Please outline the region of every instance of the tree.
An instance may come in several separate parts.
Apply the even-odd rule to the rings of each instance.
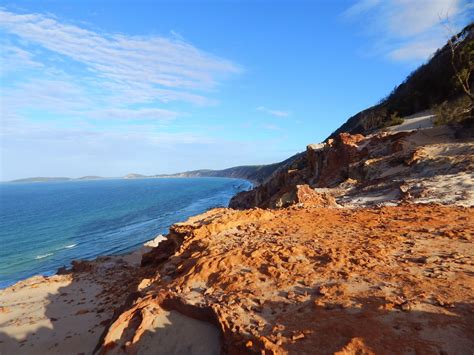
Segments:
[[[451,64],[456,78],[463,91],[471,99],[471,106],[474,102],[474,94],[471,87],[471,74],[474,70],[474,41],[472,33],[474,29],[474,24],[470,24],[461,32],[461,36],[454,34],[448,41],[449,46],[451,53]],[[453,33],[449,26],[446,24],[447,30]],[[468,41],[465,43],[462,41]]]

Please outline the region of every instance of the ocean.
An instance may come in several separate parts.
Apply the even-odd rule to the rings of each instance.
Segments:
[[[169,226],[212,208],[227,206],[232,196],[241,191],[251,189],[251,183],[245,180],[224,178],[181,178],[177,179],[141,179],[127,180],[121,179],[34,183],[0,183],[0,288],[6,287],[18,281],[34,275],[50,275],[55,273],[59,267],[68,266],[73,259],[93,259],[101,255],[116,255],[131,251],[159,234],[167,233]]]

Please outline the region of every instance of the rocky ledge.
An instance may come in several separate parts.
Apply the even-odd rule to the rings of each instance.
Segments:
[[[443,126],[433,128],[396,133],[382,132],[368,136],[342,133],[322,144],[312,144],[307,146],[306,154],[303,154],[288,167],[278,170],[256,189],[238,194],[231,200],[230,207],[240,209],[256,207],[267,208],[279,208],[298,203],[298,185],[308,185],[316,192],[326,196],[331,195],[341,206],[352,206],[395,205],[403,202],[418,203],[437,203],[470,206],[474,205],[474,144],[472,139],[455,139],[459,132],[455,129]]]
[[[244,211],[217,209],[172,227],[168,240],[144,256],[142,266],[150,271],[127,304],[117,313],[104,333],[98,349],[100,353],[139,353],[165,330],[152,325],[154,320],[165,312],[175,312],[213,326],[219,337],[219,348],[224,353],[316,353],[321,354],[344,353],[350,354],[417,353],[467,353],[474,348],[473,274],[474,270],[472,209],[466,207],[431,205],[404,205],[392,207],[350,209],[316,207],[309,199],[301,205],[278,210],[253,209]]]

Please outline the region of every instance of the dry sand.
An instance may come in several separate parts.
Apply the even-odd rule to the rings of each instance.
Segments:
[[[158,244],[164,238],[160,236],[145,244],[140,250],[122,256],[102,257],[92,262],[80,262],[76,267],[77,271],[62,275],[56,275],[49,277],[35,276],[0,291],[0,354],[91,354],[96,346],[116,307],[122,305],[128,294],[129,287],[133,287],[136,281],[142,254]]]
[[[152,251],[146,259],[156,277],[116,318],[109,328],[102,350],[124,349],[130,353],[139,352],[151,343],[147,335],[161,308],[212,321],[222,332],[223,350],[228,353],[323,354],[470,354],[474,348],[474,301],[473,296],[474,276],[474,209],[465,207],[416,204],[377,208],[322,208],[304,204],[278,210],[244,210],[216,209],[172,227],[168,239],[177,244],[164,247],[164,243]],[[156,335],[161,339],[180,334],[156,328]],[[168,346],[170,354],[177,348]]]
[[[412,131],[410,130],[424,129],[433,127],[433,120],[435,116],[429,111],[423,111],[410,116],[404,117],[404,121],[399,125],[388,127],[387,130],[393,132]]]

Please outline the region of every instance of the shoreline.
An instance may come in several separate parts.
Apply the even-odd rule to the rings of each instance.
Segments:
[[[109,258],[121,258],[125,259],[129,261],[136,262],[136,258],[142,255],[148,251],[152,248],[157,246],[160,242],[166,239],[165,235],[161,234],[155,235],[155,237],[144,242],[123,253],[117,254],[106,254],[98,255],[92,259],[72,259],[68,266],[64,266],[60,267],[55,271],[51,271],[50,273],[36,274],[19,280],[15,282],[4,287],[0,286],[0,292],[4,290],[15,286],[20,283],[28,281],[30,279],[38,278],[42,278],[46,279],[58,275],[63,275],[71,272],[74,268],[74,264],[83,263],[90,263],[101,262],[101,260]]]
[[[85,179],[81,178],[62,178],[47,180],[34,180],[22,179],[16,180],[0,181],[0,184],[34,184],[55,183],[82,182],[101,181],[114,180],[125,180],[129,181],[133,180],[162,179],[195,179],[193,178],[202,179],[226,179],[241,180],[246,181],[252,184],[252,188],[259,185],[258,181],[242,177],[220,176],[146,176],[144,177],[136,177],[132,178],[120,177],[105,177]]]
[[[0,298],[3,302],[0,306],[0,353],[30,353],[34,348],[34,353],[70,353],[76,349],[84,349],[88,353],[92,353],[117,306],[124,303],[130,290],[138,286],[133,283],[139,279],[141,256],[166,239],[163,235],[159,235],[144,243],[137,249],[126,254],[109,256],[99,256],[93,260],[74,260],[69,269],[60,269],[54,275],[46,276],[38,275],[19,281],[12,285],[0,290]]]
[[[115,254],[101,253],[90,259],[77,257],[62,265],[50,270],[17,279],[13,278],[10,280],[1,281],[0,286],[0,291],[33,277],[39,276],[40,277],[50,277],[56,275],[59,270],[70,269],[72,266],[72,262],[76,261],[94,261],[100,258],[104,257],[121,256],[134,253],[148,243],[154,240],[161,234],[158,234],[151,238]],[[63,183],[87,181],[91,182],[101,180],[101,181],[110,180],[144,180],[165,179],[169,177],[147,177],[145,178],[130,179],[118,178],[109,178],[85,180],[77,179],[73,179],[66,181],[33,182],[1,182],[9,185],[24,184]],[[202,177],[172,177],[172,179],[192,179],[196,178],[203,179],[221,179],[234,180],[237,182],[245,182],[251,185],[242,191],[247,191],[255,186],[257,186],[256,183],[244,178],[224,177]],[[169,229],[172,225],[184,221],[176,221],[171,223],[166,227],[166,231],[169,231]],[[228,207],[230,200],[241,191],[234,193],[227,203],[225,207]],[[208,207],[203,213],[215,207]],[[194,200],[189,203],[192,204]],[[186,219],[192,216],[188,216]]]

